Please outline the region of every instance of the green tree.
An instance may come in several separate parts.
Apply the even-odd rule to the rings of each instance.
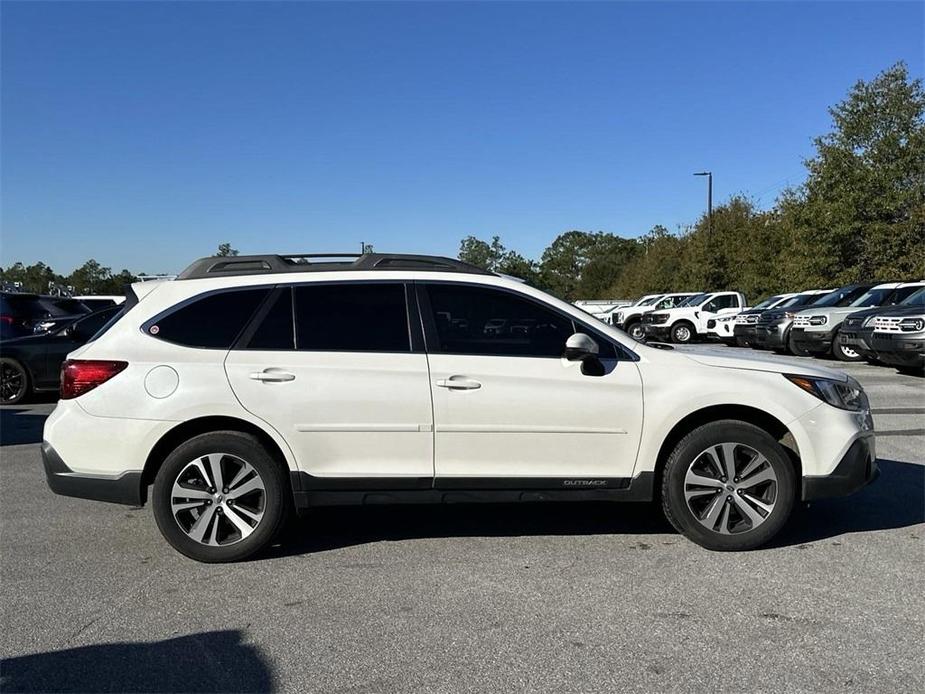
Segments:
[[[809,175],[803,185],[781,197],[781,215],[790,240],[781,264],[785,273],[799,284],[830,285],[871,278],[918,277],[925,274],[925,96],[921,79],[911,79],[904,63],[897,63],[868,82],[858,80],[845,100],[830,109],[833,131],[815,139],[816,154],[805,162]]]
[[[494,235],[489,243],[474,236],[470,235],[461,240],[458,258],[463,261],[492,272],[496,271],[506,254],[506,250],[499,237]]]
[[[239,251],[231,246],[231,244],[226,242],[219,245],[216,255],[220,257],[237,256],[239,255]]]
[[[607,233],[572,230],[559,235],[541,256],[539,273],[541,284],[551,292],[567,300],[604,298],[631,260],[637,255],[638,249],[636,242]]]

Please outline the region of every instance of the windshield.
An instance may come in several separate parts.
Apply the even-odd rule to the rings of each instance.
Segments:
[[[758,310],[768,308],[775,304],[776,302],[780,301],[782,297],[780,295],[776,295],[768,298],[753,307],[753,309]]]
[[[645,306],[653,304],[659,297],[659,295],[657,295],[641,300],[634,305],[638,306]]]
[[[656,310],[673,308],[678,306],[689,297],[681,295],[683,296],[668,296],[659,301],[655,307]]]
[[[925,306],[925,287],[922,287],[902,301],[900,305],[905,306]]]
[[[788,299],[775,308],[787,308],[804,306],[813,302],[814,299],[820,299],[828,295],[824,294],[807,293],[805,294],[799,294]]]
[[[691,306],[698,305],[710,295],[706,293],[699,293],[701,294],[696,294],[686,299],[677,305],[677,307]]]
[[[820,300],[813,302],[813,307],[835,307],[848,306],[856,299],[867,291],[867,287],[846,287],[835,290],[828,294],[823,296]]]
[[[895,291],[891,288],[874,288],[865,293],[850,304],[851,307],[874,307],[882,305],[887,297]]]
[[[923,291],[923,286],[919,285],[913,285],[911,286],[896,288],[886,301],[887,305],[905,304],[907,300],[920,293]]]

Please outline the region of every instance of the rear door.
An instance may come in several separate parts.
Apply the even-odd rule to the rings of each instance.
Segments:
[[[633,471],[642,423],[642,385],[636,364],[599,333],[531,297],[500,288],[453,282],[420,282],[418,295],[425,324],[435,416],[435,484],[439,487],[476,487],[487,488],[526,487],[550,489],[624,486]],[[576,330],[590,334],[601,348],[600,372],[584,371],[581,364],[562,358],[567,338]]]
[[[290,445],[302,470],[310,475],[315,488],[404,488],[431,487],[433,475],[433,419],[426,357],[418,328],[413,338],[407,300],[408,289],[403,282],[349,282],[320,282],[278,287],[225,360],[226,372],[235,394],[246,409],[275,428]]]

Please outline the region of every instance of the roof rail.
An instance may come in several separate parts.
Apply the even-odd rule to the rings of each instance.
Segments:
[[[178,280],[198,279],[212,277],[304,272],[391,270],[406,270],[448,272],[488,275],[495,274],[476,266],[454,259],[438,256],[377,253],[355,254],[350,253],[308,254],[292,254],[255,255],[243,256],[217,256],[202,258],[195,261],[177,276]]]

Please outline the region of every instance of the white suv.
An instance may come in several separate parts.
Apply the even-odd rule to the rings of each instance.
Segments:
[[[155,518],[163,535],[178,551],[201,561],[237,561],[267,546],[291,509],[336,504],[499,501],[660,500],[667,517],[680,532],[704,547],[721,550],[753,549],[778,533],[796,501],[851,493],[876,477],[874,435],[867,397],[857,382],[842,373],[815,367],[646,346],[570,305],[523,284],[450,259],[369,253],[351,259],[272,255],[198,260],[175,280],[134,284],[120,316],[69,357],[62,370],[61,400],[45,425],[42,452],[49,485],[60,494],[138,505],[151,496]],[[485,330],[501,320],[520,329]]]

